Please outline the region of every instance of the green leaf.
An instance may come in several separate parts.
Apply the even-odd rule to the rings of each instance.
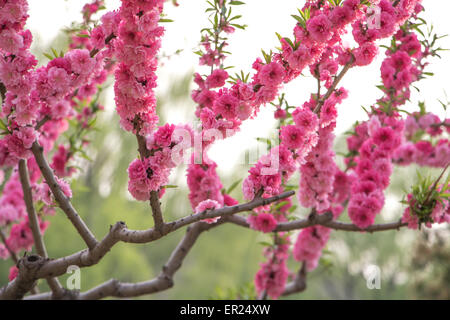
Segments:
[[[243,179],[238,179],[240,180],[235,181],[228,189],[226,192],[226,194],[230,194],[240,183],[242,180]]]
[[[5,130],[3,131],[9,132],[9,131],[6,125],[3,121],[4,120],[0,119],[0,129]]]
[[[42,54],[50,60],[53,60],[53,58],[50,54],[44,53]]]
[[[176,185],[165,185],[160,188],[165,189],[169,189],[178,188],[178,186]]]

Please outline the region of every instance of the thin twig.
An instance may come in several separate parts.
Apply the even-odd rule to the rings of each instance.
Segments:
[[[348,71],[353,65],[354,59],[353,54],[349,62],[345,65],[341,71],[336,77],[333,82],[331,86],[328,90],[323,98],[318,97],[319,101],[317,105],[314,110],[314,113],[319,114],[323,105],[330,97],[335,90],[337,86],[342,79]]]
[[[33,202],[32,192],[26,160],[22,159],[19,162],[19,170],[20,180],[22,187],[24,199],[28,215],[29,225],[32,232],[36,251],[38,255],[44,258],[48,258],[47,252],[40,229],[39,221],[37,215]],[[59,296],[63,293],[63,288],[59,282],[57,278],[52,277],[48,277],[46,280],[54,295]]]
[[[73,207],[70,201],[63,192],[60,187],[55,177],[53,172],[44,156],[43,149],[36,140],[32,146],[32,151],[39,167],[51,191],[54,196],[60,207],[72,223],[78,232],[85,242],[89,249],[94,248],[98,243],[95,237]]]

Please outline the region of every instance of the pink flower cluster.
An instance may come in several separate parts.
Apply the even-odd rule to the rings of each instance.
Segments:
[[[408,228],[413,229],[418,229],[421,223],[425,223],[426,227],[431,228],[432,224],[435,223],[439,224],[446,223],[450,223],[450,204],[448,196],[445,198],[443,197],[433,201],[433,208],[429,216],[420,218],[414,211],[415,205],[417,200],[413,196],[412,194],[408,194],[407,198],[409,205],[404,212],[401,220],[403,223],[407,223]],[[442,190],[442,186],[437,188],[439,192]]]
[[[267,212],[261,212],[261,213],[254,215],[253,214],[249,215],[248,219],[247,220],[251,228],[265,233],[272,232],[275,228],[277,225],[277,221],[273,215]]]
[[[404,125],[403,121],[397,117],[391,117],[384,115],[372,115],[369,122],[358,126],[356,131],[359,135],[349,139],[353,143],[360,144],[358,151],[360,156],[354,159],[357,166],[353,168],[356,178],[351,189],[351,195],[348,206],[348,210],[349,216],[355,225],[361,228],[366,228],[374,223],[375,217],[381,210],[384,204],[384,191],[389,184],[392,171],[392,158],[395,151],[401,144]],[[349,145],[350,151],[355,145]]]
[[[417,112],[408,116],[405,121],[405,137],[407,141],[400,146],[395,152],[393,157],[396,164],[405,166],[412,163],[416,163],[422,166],[439,167],[445,167],[450,161],[450,143],[448,139],[442,138],[434,142],[434,140],[444,133],[444,128],[447,133],[450,133],[449,119],[441,121],[439,117],[432,113],[423,113]],[[430,139],[425,139],[424,134],[429,134]]]
[[[371,19],[360,19],[352,24],[354,39],[361,45],[368,42],[372,42],[378,39],[385,38],[392,36],[407,19],[414,14],[421,11],[423,9],[420,4],[421,0],[404,0],[396,1],[382,0],[378,2],[377,7],[380,11],[380,16],[376,16],[372,17],[372,15],[378,15],[370,7],[366,9],[367,13],[371,15]],[[358,1],[354,0],[353,3],[360,2]]]
[[[129,0],[123,0],[120,10],[120,22],[117,37],[115,41],[115,52],[118,62],[118,67],[115,73],[115,99],[121,125],[126,130],[145,137],[154,130],[158,120],[156,113],[156,98],[153,89],[157,86],[155,73],[157,65],[156,55],[160,47],[160,39],[165,29],[158,25],[164,1],[160,0],[149,1]],[[103,36],[108,36],[106,31]],[[110,23],[116,23],[115,19]]]
[[[293,256],[296,261],[301,261],[306,262],[306,266],[308,271],[314,270],[317,266],[321,256],[323,249],[328,242],[331,231],[331,229],[319,225],[317,226],[309,227],[304,229],[300,231],[293,249]]]
[[[206,79],[196,73],[195,80],[199,88],[192,93],[192,98],[198,105],[196,115],[200,118],[205,129],[215,128],[223,133],[227,130],[232,133],[238,129],[242,121],[257,113],[261,104],[272,101],[276,96],[283,82],[287,82],[298,76],[305,67],[318,61],[326,49],[339,41],[340,36],[344,31],[346,25],[352,22],[363,13],[359,0],[345,0],[342,7],[331,7],[327,2],[321,7],[314,3],[308,2],[303,9],[309,9],[312,14],[305,29],[298,23],[294,31],[296,41],[301,43],[295,51],[284,38],[280,40],[282,45],[282,54],[273,54],[273,60],[264,62],[259,58],[253,63],[253,69],[257,72],[253,76],[251,83],[247,84],[239,80],[230,88],[222,88],[218,91],[210,90],[224,84],[226,73],[222,70],[216,70]],[[217,61],[221,61],[225,58],[212,54],[217,59],[206,64],[211,66],[218,65]],[[204,61],[208,55],[204,53],[202,57]],[[337,69],[330,64],[329,69]],[[350,53],[346,52],[348,58]]]
[[[247,221],[252,229],[267,233],[274,231],[278,223],[278,222],[282,222],[287,221],[287,216],[292,205],[291,199],[289,198],[285,200],[281,200],[270,205],[260,207],[253,209],[253,212],[248,216]]]
[[[25,203],[23,199],[23,192],[18,172],[15,170],[9,179],[5,184],[0,200],[0,227],[6,227],[11,226],[7,242],[9,248],[16,253],[21,250],[30,250],[33,243],[33,237],[29,226]],[[54,205],[55,201],[48,185],[45,181],[39,185],[40,171],[33,157],[27,161],[34,202],[42,202],[44,205],[41,211],[46,214],[50,214],[54,212]],[[57,181],[65,195],[70,198],[72,195],[69,185],[64,181],[57,178]],[[50,222],[40,220],[41,232],[44,233]],[[9,256],[2,246],[0,249],[0,257],[5,259]]]
[[[354,21],[362,15],[364,6],[360,5],[360,0],[344,0],[342,6],[331,6],[327,2],[319,4],[317,1],[308,1],[302,9],[302,11],[310,10],[310,19],[307,20],[305,26],[298,23],[294,29],[295,43],[299,43],[298,47],[293,47],[284,39],[281,40],[282,48],[282,54],[275,57],[286,64],[287,79],[292,79],[299,75],[305,67],[312,65],[319,61],[323,53],[339,41],[340,37],[345,31],[346,26]],[[326,77],[325,72],[321,75]]]
[[[128,185],[128,190],[135,199],[142,201],[149,200],[151,191],[158,191],[163,185],[167,184],[171,169],[177,165],[173,160],[178,145],[187,143],[187,147],[192,147],[191,141],[185,141],[173,132],[179,129],[188,132],[190,138],[192,131],[188,126],[182,125],[165,124],[152,134],[148,136],[146,147],[150,153],[149,157],[142,159],[135,159],[130,165],[128,169],[129,180]]]
[[[285,144],[280,144],[280,146],[275,147],[270,150],[269,154],[262,156],[256,164],[249,171],[249,176],[243,181],[243,194],[246,199],[251,200],[259,193],[264,197],[275,195],[281,192],[282,185],[282,180],[287,181],[295,171],[296,167],[295,161],[292,153]]]
[[[216,172],[217,164],[211,160],[204,154],[203,155],[202,163],[200,164],[191,163],[188,168],[187,173],[187,183],[190,191],[189,194],[189,198],[192,208],[194,209],[202,202],[206,200],[214,200],[222,207],[225,203],[225,198],[221,191],[223,187],[219,177]]]
[[[265,255],[267,262],[261,263],[259,271],[256,273],[254,281],[257,293],[259,296],[264,292],[273,299],[277,299],[283,292],[289,275],[289,271],[286,263],[289,256],[289,239],[282,234],[277,235],[277,243],[273,246],[265,248],[264,257]]]
[[[383,62],[381,68],[381,75],[383,82],[384,89],[388,95],[388,93],[396,98],[393,102],[394,105],[399,105],[405,102],[410,96],[410,87],[411,83],[418,80],[424,66],[421,62],[422,58],[428,55],[427,51],[422,51],[422,46],[416,35],[412,32],[407,32],[400,30],[395,34],[395,39],[397,43],[397,47],[395,51],[387,50],[386,54],[389,56]]]
[[[334,138],[333,130],[335,126],[328,126],[319,130],[319,139],[317,144],[305,158],[306,161],[300,168],[299,200],[302,206],[308,208],[315,208],[319,213],[324,212],[330,208],[331,202],[331,198],[333,191],[334,178],[337,168],[333,160],[335,154],[332,149]]]
[[[29,225],[28,217],[25,217],[22,221],[16,224],[12,225],[9,236],[6,241],[7,245],[13,252],[17,252],[22,249],[29,251],[34,243],[33,235]],[[39,225],[41,234],[45,233],[45,231],[49,225],[48,221],[44,222],[39,218]]]
[[[18,221],[22,219],[26,216],[26,209],[25,204],[23,200],[23,193],[19,177],[18,172],[14,172],[9,179],[5,184],[2,194],[0,198],[0,226],[6,226],[10,224]]]
[[[108,72],[102,62],[109,57],[107,52],[90,52],[80,46],[64,55],[51,60],[48,64],[35,70],[37,61],[29,51],[32,38],[29,30],[23,31],[26,18],[27,1],[0,1],[0,19],[2,26],[0,38],[0,80],[6,89],[6,95],[0,115],[9,130],[0,141],[0,167],[13,167],[13,173],[5,184],[0,200],[0,226],[10,228],[6,243],[15,253],[22,249],[30,250],[33,240],[27,217],[22,190],[17,169],[17,163],[20,158],[28,158],[27,163],[32,188],[33,202],[43,204],[39,213],[53,214],[55,201],[49,187],[45,181],[40,182],[41,174],[29,148],[37,139],[46,153],[52,149],[60,134],[68,129],[67,118],[75,117],[86,129],[95,112],[86,106],[78,115],[74,107],[80,103],[74,99],[88,103],[97,90],[97,85],[105,81]],[[67,176],[72,174],[73,170],[67,166],[70,151],[61,146],[55,154],[51,165],[58,176]],[[69,186],[64,180],[56,179],[66,196],[70,198],[72,194]],[[0,249],[0,257],[6,258],[9,254],[3,244]],[[49,223],[40,220],[41,232],[45,231]],[[39,132],[34,128],[39,120],[40,124]],[[95,104],[97,110],[102,108]],[[109,68],[114,64],[109,63]]]

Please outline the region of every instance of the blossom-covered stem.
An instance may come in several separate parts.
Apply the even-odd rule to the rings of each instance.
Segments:
[[[0,238],[5,247],[8,251],[8,254],[9,252],[11,258],[14,262],[16,264],[18,263],[19,259],[16,253],[12,250],[11,249],[8,244],[6,240],[7,239],[5,234],[2,228],[0,228]]]
[[[164,222],[162,213],[161,206],[159,199],[159,192],[151,191],[150,194],[150,204],[155,227],[160,233],[164,227]],[[142,160],[150,156],[150,152],[146,145],[146,138],[138,134],[136,134],[137,141],[138,145],[138,151]]]
[[[319,101],[317,105],[314,110],[315,114],[320,114],[321,108],[327,99],[332,95],[336,88],[339,83],[345,75],[350,69],[353,65],[354,59],[353,55],[352,55],[349,62],[345,65],[341,71],[336,77],[333,82],[331,86],[328,90],[323,98],[320,98],[320,96],[318,96]]]
[[[37,254],[44,258],[48,258],[47,252],[40,229],[38,217],[33,203],[32,191],[30,181],[26,160],[22,159],[19,162],[19,173],[24,197],[24,201],[26,206],[30,228],[32,232],[35,246]],[[46,279],[46,280],[54,295],[58,296],[62,294],[63,289],[57,278],[50,277]]]
[[[287,296],[296,293],[302,292],[307,289],[305,288],[307,287],[306,282],[306,277],[307,273],[306,266],[306,262],[303,262],[294,280],[287,284],[286,284],[284,292],[282,294],[283,296]]]
[[[48,185],[60,207],[67,216],[85,242],[89,249],[93,249],[98,243],[95,237],[73,207],[70,201],[61,189],[55,177],[53,172],[44,156],[43,149],[38,142],[34,142],[32,146],[32,151],[39,167]]]
[[[116,38],[116,35],[113,33],[110,34],[110,35],[105,38],[105,45],[108,45],[112,40]],[[95,48],[90,51],[90,57],[93,58],[100,50],[97,48]]]

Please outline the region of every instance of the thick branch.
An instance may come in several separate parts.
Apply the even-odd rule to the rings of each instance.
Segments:
[[[40,231],[40,227],[39,222],[35,208],[33,204],[32,190],[31,188],[28,170],[26,160],[21,159],[19,162],[19,174],[23,192],[24,200],[27,210],[30,228],[32,232],[36,251],[38,255],[44,258],[48,257],[47,251]],[[63,289],[57,278],[49,277],[46,280],[53,293],[57,296],[62,294]]]
[[[0,289],[0,300],[22,299],[24,295],[32,289],[35,285],[37,279],[36,274],[40,267],[45,261],[42,257],[35,255],[30,255],[19,260],[18,265],[19,272],[16,278],[5,286]]]
[[[163,233],[157,231],[153,228],[140,231],[127,229],[125,222],[119,222],[112,226],[107,234],[95,247],[90,250],[86,249],[65,257],[46,261],[36,274],[37,278],[45,278],[51,276],[58,276],[66,273],[67,269],[70,265],[76,265],[80,267],[85,267],[97,264],[104,255],[119,241],[134,243],[146,243],[154,241],[169,233],[173,232],[185,226],[193,224],[201,220],[210,218],[223,217],[218,223],[209,225],[202,222],[202,229],[206,229],[214,225],[229,221],[225,219],[236,213],[251,210],[257,207],[269,204],[294,195],[295,191],[288,191],[276,196],[268,198],[256,198],[251,202],[230,207],[226,207],[197,214],[186,217],[167,224]],[[169,268],[168,274],[173,276],[173,268]]]
[[[182,227],[201,220],[229,216],[241,212],[250,211],[258,207],[262,206],[290,197],[296,193],[293,191],[288,191],[279,195],[268,198],[256,198],[252,201],[247,203],[229,207],[227,206],[219,209],[203,212],[178,219],[178,220],[165,224],[162,234],[154,231],[154,229],[140,230],[131,231],[133,230],[123,229],[119,235],[120,240],[125,242],[142,243],[153,241],[168,233],[172,232]]]
[[[60,207],[64,212],[77,230],[78,232],[85,242],[89,249],[93,248],[97,245],[97,241],[95,237],[91,232],[84,222],[73,207],[69,199],[65,195],[61,189],[55,177],[53,172],[44,156],[43,149],[37,142],[33,142],[32,151],[39,167],[48,185]]]
[[[303,262],[301,267],[297,274],[295,279],[289,283],[287,284],[286,284],[284,292],[281,294],[284,296],[290,295],[296,293],[302,292],[307,289],[305,288],[307,287],[306,282],[306,273],[307,275],[306,268],[306,264],[307,263]]]
[[[189,227],[185,235],[172,253],[167,262],[164,266],[162,272],[154,279],[147,281],[135,283],[123,283],[113,279],[106,282],[84,293],[80,294],[79,299],[99,299],[110,296],[117,297],[133,297],[162,291],[170,288],[174,285],[173,277],[180,268],[184,260],[191,249],[194,245],[201,233],[210,229],[222,223],[221,221],[214,224],[209,224],[202,222],[198,222]]]

